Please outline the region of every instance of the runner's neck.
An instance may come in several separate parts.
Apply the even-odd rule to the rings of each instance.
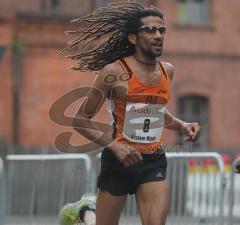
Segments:
[[[151,66],[155,66],[157,62],[156,58],[153,62],[147,62],[143,61],[137,57],[135,56],[137,55],[133,55],[134,59],[138,62],[145,65]]]

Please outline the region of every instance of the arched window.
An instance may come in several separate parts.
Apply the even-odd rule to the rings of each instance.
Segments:
[[[179,98],[178,103],[178,109],[179,117],[183,120],[187,122],[197,122],[200,124],[201,128],[201,134],[197,142],[196,141],[193,145],[194,150],[205,151],[207,151],[208,145],[208,99],[205,97],[193,95],[189,95],[191,96],[186,96]],[[179,133],[179,142],[183,144],[183,135]]]

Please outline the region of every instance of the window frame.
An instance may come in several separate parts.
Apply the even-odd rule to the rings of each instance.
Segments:
[[[176,20],[175,27],[181,27],[196,28],[200,27],[201,28],[208,28],[212,29],[213,28],[212,24],[213,6],[213,1],[211,0],[205,0],[208,1],[208,11],[207,16],[208,14],[208,20],[205,22],[191,22],[191,18],[184,22],[179,21],[177,14],[178,14],[178,5],[180,0],[176,0],[176,11],[175,9],[176,15]],[[193,0],[185,0],[188,1],[195,1]]]
[[[196,150],[201,151],[205,151],[208,149],[209,145],[209,127],[208,123],[209,115],[209,101],[208,97],[199,95],[186,95],[179,97],[177,100],[177,106],[179,118],[187,122],[197,122],[200,124],[201,128],[201,134],[198,140],[193,144],[193,148]],[[195,100],[195,104],[200,104],[200,101],[202,106],[199,107],[199,116],[196,112],[196,114],[192,113],[194,108],[193,104],[194,102]],[[180,131],[178,134],[178,138],[177,138],[179,143],[183,144],[184,140],[184,136]],[[190,113],[186,115],[186,108],[190,109]],[[185,109],[181,111],[181,107],[185,107]],[[187,107],[182,105],[184,104],[188,106]]]

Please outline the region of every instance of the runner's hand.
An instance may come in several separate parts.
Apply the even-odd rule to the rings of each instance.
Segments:
[[[118,160],[127,167],[131,166],[142,160],[142,158],[141,154],[136,151],[128,146],[123,144],[120,144],[119,142],[115,142],[111,144],[110,148],[113,153]]]
[[[187,136],[187,139],[184,141],[191,141],[189,140],[196,141],[200,135],[200,125],[197,123],[196,122],[192,123],[185,123],[187,122],[183,123],[182,128],[183,133]]]

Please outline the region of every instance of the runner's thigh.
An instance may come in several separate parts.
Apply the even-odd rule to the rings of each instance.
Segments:
[[[136,192],[136,198],[140,216],[143,225],[165,225],[166,220],[168,212],[169,198],[169,193],[168,182],[165,180],[161,181],[156,181],[144,183],[139,186]]]
[[[96,208],[96,225],[118,225],[120,216],[124,207],[126,200],[126,195],[120,196],[116,196],[112,195],[106,191],[104,191],[98,190]]]

